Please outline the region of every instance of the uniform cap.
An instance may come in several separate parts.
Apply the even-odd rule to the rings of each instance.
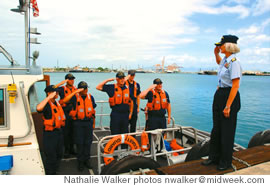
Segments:
[[[128,73],[130,75],[135,75],[136,71],[134,70],[129,70]]]
[[[65,78],[66,79],[72,80],[76,78],[70,73],[66,75]]]
[[[88,88],[88,84],[84,81],[81,81],[80,83],[79,81],[78,88],[82,88],[87,89]]]
[[[125,74],[124,73],[120,71],[120,73],[119,71],[116,75],[117,78],[124,78],[125,76]]]
[[[225,43],[233,43],[237,44],[238,37],[234,35],[223,35],[223,37],[222,37],[220,42],[215,43],[216,46],[220,46],[224,44]]]
[[[156,78],[153,82],[153,84],[162,84],[162,82],[160,78]]]
[[[53,92],[57,91],[58,93],[59,89],[57,87],[56,89],[54,85],[50,85],[48,86],[43,90],[47,93],[49,92]]]

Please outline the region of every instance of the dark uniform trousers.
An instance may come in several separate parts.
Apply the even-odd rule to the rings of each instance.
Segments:
[[[44,151],[46,159],[45,162],[45,166],[46,174],[51,175],[55,174],[58,169],[63,153],[63,149],[62,151],[63,145],[63,137],[62,130],[60,129],[55,129],[52,131],[44,131],[43,134],[43,143]]]
[[[76,144],[77,148],[77,158],[79,162],[84,162],[90,159],[91,147],[92,142],[93,138],[93,119],[89,120],[74,120],[74,143]]]
[[[69,112],[64,111],[66,112],[64,112],[66,117],[65,124],[64,128],[63,126],[64,143],[65,153],[68,154],[72,153],[74,149],[73,146],[73,121],[71,117],[69,116]]]
[[[133,105],[134,105],[133,109],[133,113],[131,119],[129,121],[130,128],[130,132],[136,132],[136,125],[138,116],[137,111],[137,106],[138,108],[137,103],[137,99],[134,101],[133,99]]]
[[[166,119],[165,115],[161,116],[150,115],[152,114],[150,113],[149,112],[146,129],[148,132],[148,130],[163,129],[167,128]],[[150,147],[151,145],[151,134],[148,134],[149,141]],[[163,146],[163,144],[162,139],[160,142],[161,150]]]
[[[117,134],[128,133],[129,118],[129,114],[128,112],[124,113],[119,112],[115,111],[112,111],[110,115],[110,126],[111,134],[113,135]]]
[[[241,107],[240,102],[240,95],[238,91],[237,94],[231,106],[230,111],[230,117],[226,118],[223,113],[224,108],[225,108],[230,91],[231,88],[219,88],[214,95],[214,99],[212,108],[213,114],[213,127],[211,133],[210,148],[209,159],[218,162],[225,165],[231,165],[232,161],[232,157],[234,142],[236,128],[237,118],[237,114]]]

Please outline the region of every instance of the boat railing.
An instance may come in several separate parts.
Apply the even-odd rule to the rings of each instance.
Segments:
[[[96,127],[98,127],[102,130],[105,130],[105,128],[103,124],[103,117],[106,116],[110,116],[110,114],[108,113],[104,113],[104,104],[108,104],[109,103],[108,101],[100,100],[95,102],[99,104],[100,104],[100,112],[98,113],[96,113],[96,124],[97,124]],[[140,130],[140,131],[144,130],[145,126],[141,125],[141,122],[139,118],[140,111],[138,114],[137,125],[137,129],[135,130]],[[170,127],[170,126],[171,125],[171,129],[172,128],[176,127],[175,126],[175,120],[172,116],[171,118],[172,124],[169,124],[168,126]],[[99,122],[97,123],[97,117],[99,117]],[[168,118],[167,114],[166,117],[167,118]]]
[[[188,147],[183,149],[168,151],[165,148],[164,137],[159,137],[162,139],[163,147],[162,149],[158,154],[155,150],[156,146],[157,146],[155,141],[156,137],[156,135],[161,134],[159,135],[163,136],[162,133],[172,133],[172,138],[174,138],[176,130],[177,131],[181,132],[184,130],[190,129],[194,129],[194,136],[197,144],[197,130],[191,127],[185,127],[176,125],[178,126],[174,128],[158,129],[149,131],[145,131],[146,133],[151,135],[151,146],[149,150],[152,152],[149,154],[142,152],[141,149],[134,150],[130,151],[125,150],[127,149],[122,149],[119,145],[117,150],[112,154],[106,154],[102,153],[102,150],[108,142],[111,139],[119,135],[109,135],[99,139],[98,142],[97,149],[98,167],[98,171],[99,175],[101,172],[101,168],[105,165],[102,161],[103,156],[104,157],[113,156],[121,156],[121,154],[125,156],[130,154],[134,154],[138,152],[140,152],[139,156],[140,155],[151,158],[155,160],[157,160],[157,156],[160,156],[165,155],[167,159],[167,164],[172,165],[169,159],[170,154],[174,153],[175,152],[185,152],[189,151],[192,147]],[[137,136],[141,136],[142,132],[136,132],[132,133],[126,133],[123,135]]]

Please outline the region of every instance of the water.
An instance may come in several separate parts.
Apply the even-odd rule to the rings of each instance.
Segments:
[[[136,81],[140,83],[142,91],[150,86],[155,78],[161,78],[163,82],[163,87],[169,94],[171,102],[172,111],[172,115],[175,119],[177,124],[194,127],[198,129],[210,132],[212,128],[212,104],[213,98],[217,85],[217,77],[213,75],[181,74],[151,74],[137,73],[135,79]],[[240,89],[241,101],[241,109],[238,115],[237,129],[236,134],[236,142],[246,147],[252,136],[257,132],[268,129],[270,128],[270,77],[264,76],[243,76]],[[106,93],[96,90],[95,87],[101,82],[109,78],[115,77],[115,73],[74,73],[76,86],[82,80],[87,82],[90,87],[89,92],[94,96],[95,100],[108,100],[108,97]],[[66,73],[48,73],[51,77],[51,84],[56,84],[63,80]],[[141,111],[139,115],[139,120],[141,124],[145,123],[144,115]],[[109,119],[108,117],[103,120],[104,125],[109,125]],[[104,112],[110,113],[109,105],[104,107]],[[145,107],[146,103],[146,100],[141,100],[141,108]],[[100,111],[101,105],[98,105],[97,110],[98,114]]]

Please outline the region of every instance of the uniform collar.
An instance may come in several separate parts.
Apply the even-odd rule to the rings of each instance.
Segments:
[[[233,59],[231,58],[235,58],[235,56],[237,55],[233,54],[231,55],[227,58],[224,58],[228,61],[226,62],[229,62]]]

